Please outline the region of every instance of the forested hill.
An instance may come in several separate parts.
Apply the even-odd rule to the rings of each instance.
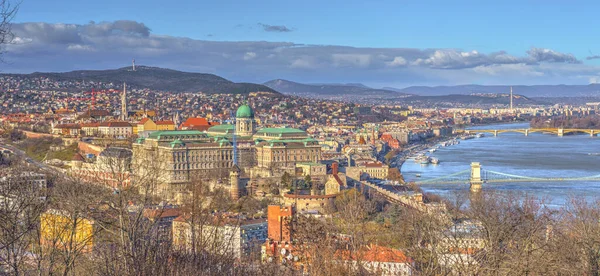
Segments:
[[[21,84],[33,86],[38,85],[54,85],[57,90],[72,91],[76,91],[82,88],[86,88],[91,83],[95,83],[99,86],[120,86],[125,81],[129,87],[136,88],[146,88],[160,91],[177,92],[203,92],[209,94],[229,93],[234,94],[247,94],[251,92],[268,92],[279,94],[276,90],[263,85],[251,83],[235,83],[226,79],[213,74],[186,72],[163,68],[143,66],[137,66],[134,72],[131,67],[126,67],[117,69],[101,70],[84,70],[58,73],[46,72],[37,72],[29,74],[3,74],[0,76],[9,76],[19,79]],[[40,79],[44,79],[43,84],[40,84]]]

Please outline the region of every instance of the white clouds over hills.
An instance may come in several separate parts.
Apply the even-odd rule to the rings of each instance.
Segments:
[[[7,46],[5,58],[8,62],[1,70],[5,72],[62,71],[80,69],[99,69],[121,67],[134,58],[143,64],[190,71],[213,73],[238,81],[260,82],[276,78],[286,78],[309,82],[359,82],[398,86],[416,84],[496,83],[540,83],[549,82],[582,83],[599,75],[599,68],[585,64],[571,54],[558,52],[551,49],[532,47],[521,55],[512,55],[505,52],[483,53],[476,50],[393,48],[365,48],[323,45],[309,45],[286,42],[242,41],[211,41],[155,34],[143,23],[125,20],[83,24],[17,23],[12,27],[16,36],[13,43]]]

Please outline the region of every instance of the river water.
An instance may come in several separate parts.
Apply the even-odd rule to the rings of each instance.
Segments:
[[[436,152],[427,154],[441,160],[438,165],[420,165],[410,158],[402,166],[401,171],[407,181],[416,181],[439,177],[470,169],[470,162],[480,162],[483,170],[493,171],[520,176],[549,178],[554,177],[563,177],[568,178],[600,175],[600,155],[592,155],[588,153],[600,153],[600,137],[592,137],[588,134],[572,135],[561,137],[552,134],[532,133],[528,136],[520,133],[503,133],[496,137],[486,133],[485,137],[466,140],[460,140],[460,144],[446,147],[440,147]],[[484,184],[483,189],[518,191],[532,195],[544,200],[551,205],[562,205],[573,196],[578,197],[582,196],[590,200],[600,199],[600,181],[567,181],[563,182],[550,182],[494,183]],[[422,184],[423,190],[449,197],[455,194],[455,190],[468,190],[468,184]],[[509,124],[475,127],[470,129],[488,129],[529,128],[529,123],[524,124]],[[420,173],[421,177],[415,175]]]

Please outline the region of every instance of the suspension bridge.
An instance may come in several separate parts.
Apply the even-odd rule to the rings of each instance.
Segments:
[[[465,130],[465,133],[469,134],[478,133],[490,133],[496,136],[502,133],[521,133],[528,137],[530,133],[536,133],[534,132],[542,133],[546,133],[555,134],[559,136],[563,136],[569,134],[574,134],[581,133],[588,134],[593,137],[600,133],[600,129],[584,129],[552,128],[524,128],[522,129],[489,129],[469,130]]]
[[[417,181],[414,183],[419,185],[426,184],[470,184],[470,190],[473,192],[478,192],[483,184],[527,182],[570,182],[577,181],[600,182],[600,174],[596,175],[579,177],[533,177],[510,174],[488,170],[482,170],[480,162],[472,162],[470,169],[439,177]]]

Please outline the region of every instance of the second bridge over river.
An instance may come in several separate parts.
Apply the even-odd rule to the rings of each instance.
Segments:
[[[485,129],[469,130],[465,130],[465,133],[469,134],[480,133],[490,133],[496,136],[502,133],[521,133],[527,136],[531,133],[546,133],[555,134],[559,136],[563,136],[569,134],[577,134],[581,133],[584,134],[588,134],[593,137],[598,135],[600,133],[600,129],[586,129],[564,128],[518,128],[514,129]]]
[[[591,176],[571,177],[551,177],[547,178],[539,177],[522,176],[487,170],[483,170],[479,162],[471,162],[471,169],[454,173],[449,175],[428,179],[423,179],[414,183],[417,184],[469,184],[471,192],[478,192],[483,184],[522,182],[530,182],[534,183],[576,181],[600,182],[600,174]]]

